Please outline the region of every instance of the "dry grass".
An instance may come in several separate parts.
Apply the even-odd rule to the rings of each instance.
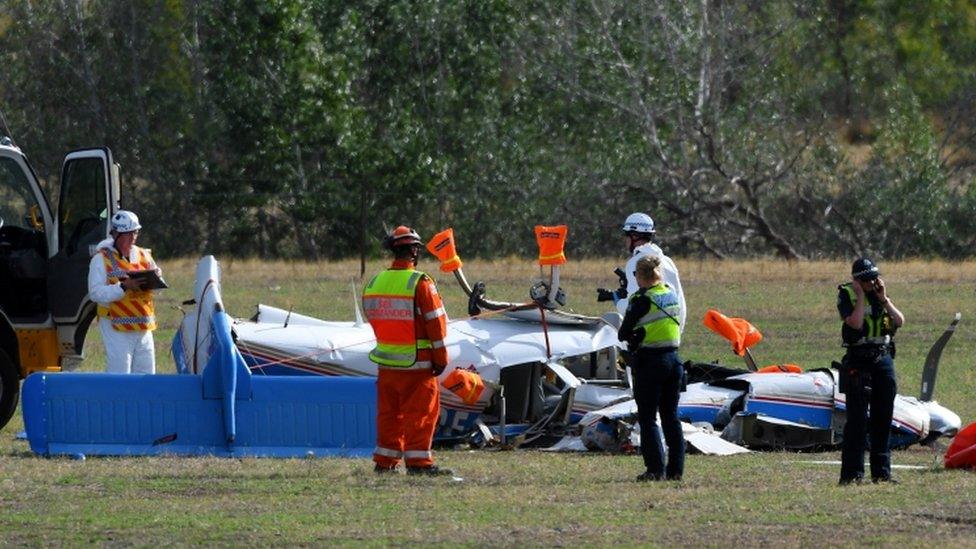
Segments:
[[[894,453],[895,463],[922,466],[921,470],[897,470],[902,485],[836,488],[837,466],[804,464],[800,461],[838,459],[838,454],[767,453],[725,458],[690,456],[684,484],[638,485],[632,481],[640,462],[635,456],[553,455],[534,452],[438,452],[441,463],[459,470],[465,482],[373,477],[365,460],[244,460],[153,458],[68,460],[35,458],[12,435],[23,427],[18,415],[0,434],[0,545],[160,544],[279,545],[396,545],[429,543],[458,545],[733,545],[840,546],[912,544],[976,546],[976,474],[941,470],[939,454],[923,447]],[[825,365],[839,357],[839,323],[834,307],[836,284],[845,280],[849,265],[837,262],[708,261],[678,260],[690,310],[682,353],[685,358],[738,364],[725,343],[703,329],[699,320],[709,306],[754,321],[766,338],[755,350],[760,362],[796,362],[808,367]],[[963,311],[964,323],[944,354],[936,396],[968,422],[976,415],[975,330],[970,327],[975,302],[976,263],[912,262],[881,264],[895,301],[909,320],[899,336],[898,372],[902,392],[916,394],[924,354],[955,311]],[[350,282],[358,278],[359,262],[304,263],[240,260],[224,262],[223,288],[228,309],[234,316],[248,316],[259,301],[325,318],[353,319]],[[527,259],[472,261],[464,267],[470,279],[488,280],[489,298],[520,301],[539,272]],[[167,348],[180,315],[175,306],[191,295],[193,260],[170,260],[163,263],[172,289],[160,296],[161,330],[156,334],[160,372],[173,371]],[[595,286],[615,286],[611,260],[570,262],[563,271],[563,283],[574,309],[595,315],[609,309],[593,300]],[[462,317],[466,300],[449,278],[439,275],[440,286],[452,317]],[[104,368],[96,331],[86,343],[88,371]],[[370,262],[367,274],[381,269],[385,263]],[[421,267],[436,273],[436,266],[428,262]]]

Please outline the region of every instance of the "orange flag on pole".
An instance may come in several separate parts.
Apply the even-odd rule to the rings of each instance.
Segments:
[[[560,265],[567,262],[564,252],[564,246],[568,231],[567,225],[551,226],[544,226],[538,225],[534,227],[539,250],[539,265]]]
[[[452,228],[448,228],[436,234],[426,245],[427,250],[441,261],[440,270],[443,272],[452,272],[462,267],[462,262],[456,251],[456,247]]]
[[[741,318],[730,318],[711,308],[706,313],[703,324],[712,331],[720,335],[731,343],[733,351],[740,357],[745,355],[747,349],[762,340],[762,334],[750,323],[746,320]]]

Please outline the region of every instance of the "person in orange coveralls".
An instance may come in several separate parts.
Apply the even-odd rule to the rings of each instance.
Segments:
[[[408,475],[453,475],[453,471],[435,466],[431,448],[440,408],[440,396],[437,379],[448,364],[448,354],[445,345],[447,318],[443,304],[431,277],[415,269],[421,245],[421,238],[411,227],[399,226],[384,239],[384,247],[394,254],[393,266],[374,277],[363,291],[363,308],[376,336],[376,346],[369,357],[378,364],[377,395],[377,421],[378,441],[373,456],[376,473],[394,473],[401,459],[405,461]]]

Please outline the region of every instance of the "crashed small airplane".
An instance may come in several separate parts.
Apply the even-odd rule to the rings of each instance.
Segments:
[[[442,382],[458,369],[476,372],[487,386],[476,400],[467,402],[441,384],[441,413],[435,439],[441,443],[469,441],[545,445],[579,432],[578,423],[585,415],[630,398],[626,380],[618,367],[617,312],[594,318],[559,309],[566,297],[559,285],[559,262],[543,263],[545,257],[561,257],[566,230],[564,226],[535,228],[540,244],[540,265],[551,265],[548,280],[539,280],[530,291],[530,302],[516,303],[487,300],[483,281],[471,286],[465,278],[450,229],[436,235],[427,246],[441,261],[441,271],[452,272],[467,296],[470,317],[449,321],[446,342],[451,362],[441,377]],[[234,342],[254,376],[377,376],[377,367],[367,356],[376,343],[372,328],[362,317],[356,293],[355,321],[326,321],[261,304],[251,319],[233,321]],[[192,309],[186,315],[173,341],[173,351],[178,373],[201,374],[209,360],[209,316],[220,293],[220,275],[217,261],[209,255],[198,264]],[[704,433],[695,439],[704,451],[728,448],[717,436]],[[699,429],[688,425],[689,432]]]
[[[559,286],[559,263],[551,263],[548,280],[539,280],[530,291],[530,302],[516,303],[487,300],[484,283],[468,284],[450,228],[433,237],[427,248],[441,260],[441,271],[453,273],[467,297],[470,317],[449,321],[447,343],[451,362],[441,377],[442,381],[456,368],[478,373],[487,386],[476,401],[465,401],[442,385],[441,414],[436,440],[443,443],[468,441],[483,443],[499,440],[510,445],[531,444],[557,450],[629,451],[640,443],[636,409],[616,334],[621,319],[617,312],[594,318],[561,310],[566,298]],[[706,453],[731,454],[750,448],[816,449],[839,446],[844,422],[844,395],[837,391],[837,370],[828,368],[803,371],[797,366],[756,368],[749,349],[762,335],[744,319],[729,319],[711,310],[705,324],[731,341],[735,352],[746,359],[749,370],[727,368],[714,364],[685,364],[690,381],[679,402],[679,415],[685,423],[685,438],[693,448]],[[363,320],[356,293],[355,321],[326,321],[261,304],[251,319],[233,321],[234,342],[254,375],[376,376],[377,369],[367,355],[376,342],[370,325]],[[940,354],[958,322],[957,318],[928,355],[921,397],[897,396],[892,424],[894,446],[931,442],[942,436],[952,437],[962,424],[957,415],[931,399]],[[198,265],[193,308],[184,319],[172,346],[179,373],[201,374],[208,359],[208,326],[214,296],[219,296],[219,270],[216,260],[208,256]],[[566,236],[552,228],[536,227],[541,250],[547,235]],[[713,325],[723,321],[734,327],[723,332]],[[539,251],[541,256],[561,256],[561,242],[557,253]]]

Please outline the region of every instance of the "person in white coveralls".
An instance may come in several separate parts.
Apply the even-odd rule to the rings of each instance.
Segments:
[[[619,313],[624,317],[628,304],[628,297],[634,294],[639,288],[635,275],[637,261],[644,256],[659,257],[662,281],[672,288],[678,299],[680,330],[683,334],[687,311],[678,271],[672,259],[663,253],[662,249],[653,242],[655,231],[654,223],[651,217],[644,213],[636,212],[629,215],[621,227],[627,239],[628,249],[631,255],[624,268],[621,278],[621,287],[615,290],[598,289],[598,301],[614,301]]]
[[[146,279],[130,276],[129,272],[155,270],[158,275],[162,273],[148,250],[135,245],[141,227],[138,217],[132,211],[120,210],[111,217],[110,237],[98,244],[89,265],[88,288],[90,299],[97,304],[98,325],[104,342],[107,358],[106,371],[110,373],[155,373],[155,361],[154,342],[152,332],[156,329],[153,290],[145,289]]]

